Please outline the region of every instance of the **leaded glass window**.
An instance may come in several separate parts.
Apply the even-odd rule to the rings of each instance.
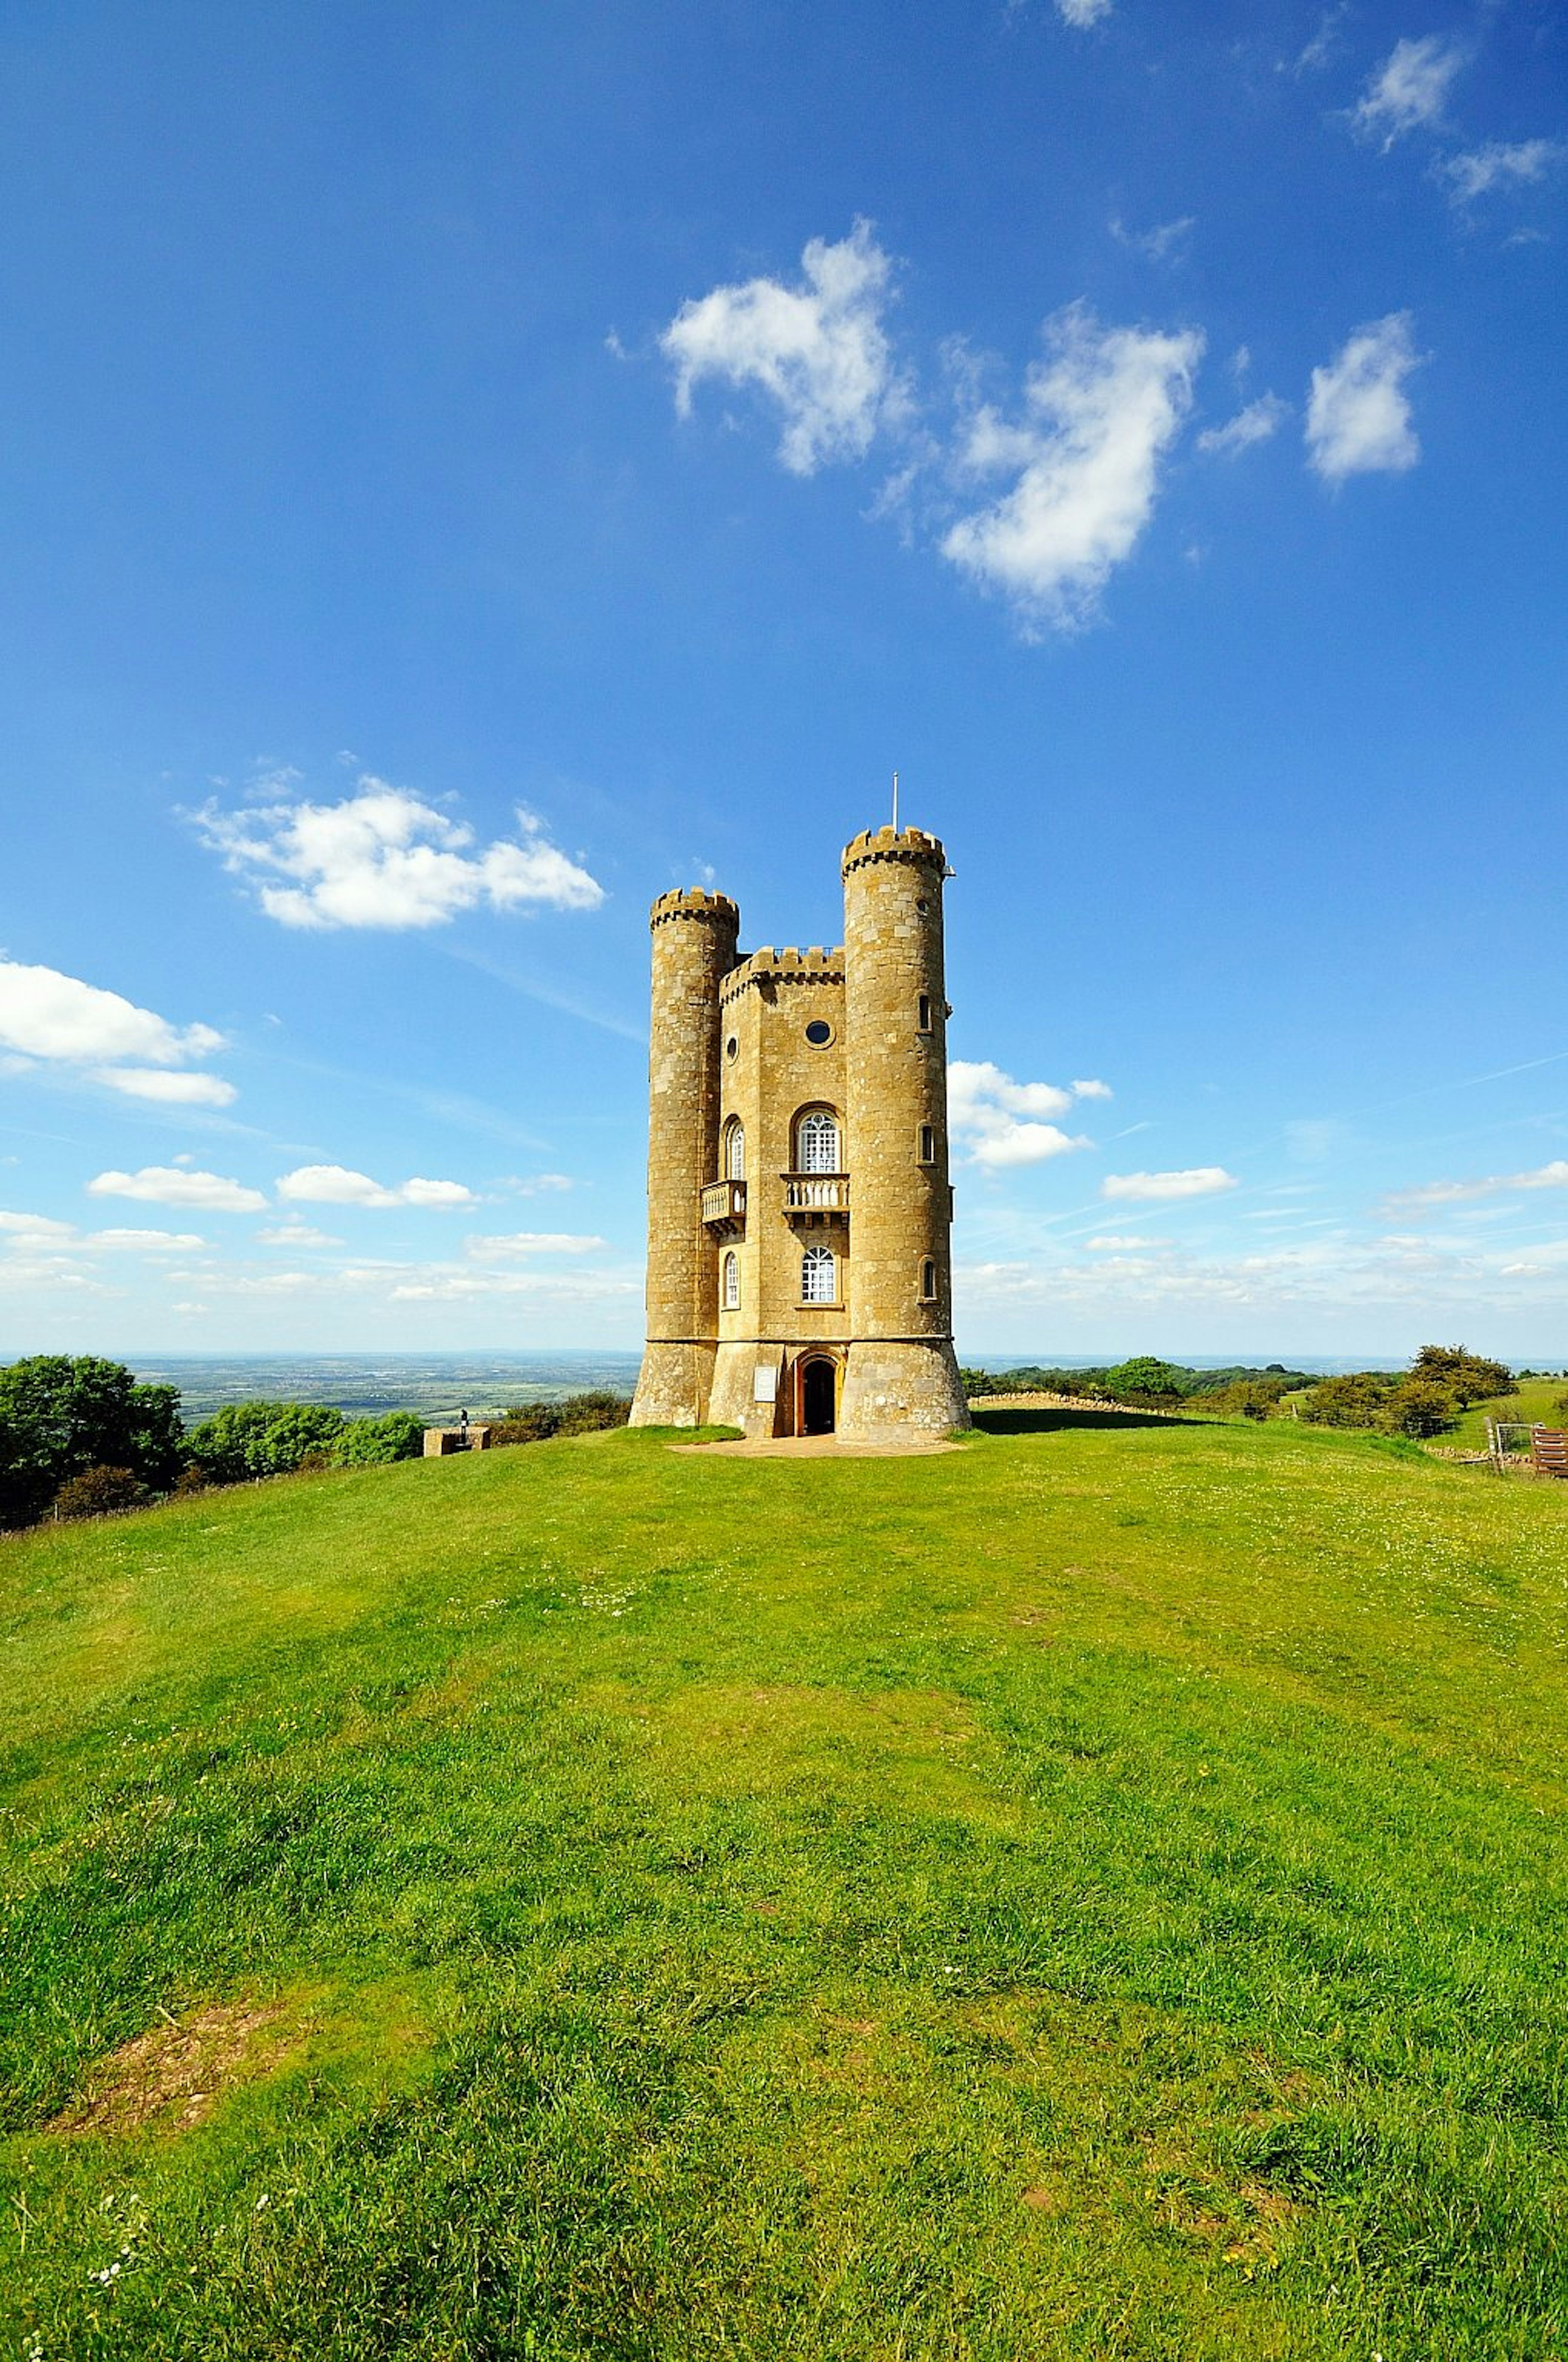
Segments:
[[[802,1264],[802,1301],[807,1304],[831,1304],[837,1301],[836,1259],[832,1251],[825,1246],[811,1246],[805,1251]]]
[[[796,1129],[796,1170],[805,1173],[836,1173],[840,1170],[839,1125],[836,1116],[827,1109],[814,1109],[800,1117]]]

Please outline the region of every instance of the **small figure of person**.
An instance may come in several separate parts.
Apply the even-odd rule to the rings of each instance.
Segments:
[[[469,1413],[466,1407],[461,1409],[459,1418],[460,1449],[468,1449]]]

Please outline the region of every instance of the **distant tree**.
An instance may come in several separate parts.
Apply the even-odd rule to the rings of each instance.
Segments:
[[[327,1406],[269,1401],[255,1401],[226,1406],[194,1429],[186,1441],[191,1456],[214,1482],[230,1483],[296,1472],[313,1452],[332,1453],[347,1425],[341,1411]]]
[[[1415,1358],[1411,1374],[1442,1387],[1459,1407],[1510,1393],[1514,1384],[1512,1372],[1506,1363],[1472,1353],[1462,1345],[1443,1347],[1431,1345],[1422,1347]]]
[[[378,1417],[350,1420],[332,1448],[332,1457],[335,1464],[347,1466],[391,1463],[418,1456],[422,1449],[423,1423],[415,1414],[395,1411]]]
[[[1454,1400],[1444,1387],[1414,1373],[1397,1385],[1383,1406],[1378,1423],[1387,1432],[1420,1439],[1446,1431],[1454,1425],[1456,1413]]]
[[[1114,1366],[1106,1373],[1104,1382],[1107,1391],[1117,1400],[1157,1405],[1177,1400],[1184,1390],[1180,1380],[1184,1374],[1174,1366],[1155,1357],[1142,1356]]]
[[[1300,1416],[1306,1422],[1339,1429],[1376,1429],[1398,1381],[1387,1373],[1364,1372],[1323,1378],[1308,1392],[1301,1402]]]
[[[95,1465],[67,1480],[58,1492],[52,1505],[53,1514],[63,1520],[72,1520],[126,1511],[147,1504],[150,1494],[131,1469]]]
[[[177,1388],[138,1384],[130,1369],[93,1356],[42,1355],[28,1357],[0,1370],[0,1524],[20,1527],[37,1518],[71,1478],[98,1465],[126,1469],[151,1492],[167,1490],[175,1480],[184,1453]]]

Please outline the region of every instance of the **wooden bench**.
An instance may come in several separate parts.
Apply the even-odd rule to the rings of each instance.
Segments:
[[[1549,1429],[1539,1425],[1531,1429],[1532,1464],[1539,1472],[1568,1480],[1568,1431]]]

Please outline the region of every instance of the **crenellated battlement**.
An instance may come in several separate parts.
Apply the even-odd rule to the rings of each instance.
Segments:
[[[854,870],[874,862],[893,861],[946,871],[946,852],[940,840],[918,829],[894,830],[889,824],[873,831],[863,832],[851,840],[842,855],[842,873],[846,877]]]
[[[650,922],[653,929],[679,920],[740,927],[740,908],[729,897],[698,889],[671,890],[658,897],[652,906]]]
[[[781,948],[764,947],[741,958],[724,978],[720,990],[721,1001],[729,1002],[754,986],[766,983],[841,985],[844,979],[844,952],[842,946],[828,948],[812,946],[803,952],[794,945]]]

